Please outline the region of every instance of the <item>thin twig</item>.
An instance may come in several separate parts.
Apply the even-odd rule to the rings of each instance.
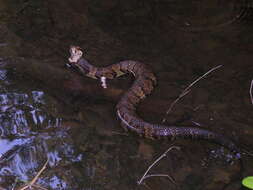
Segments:
[[[247,155],[253,157],[253,155],[252,151],[249,151],[245,149],[242,149],[242,152]]]
[[[253,103],[253,91],[252,93],[253,89],[252,91],[253,87],[253,79],[252,79],[249,92],[252,105]]]
[[[166,150],[163,154],[150,165],[144,174],[138,182],[137,180],[137,184],[140,185],[146,177],[148,172],[149,172],[152,167],[156,164],[163,158],[167,156],[167,153],[173,149],[181,150],[180,149],[180,147],[176,146],[171,146],[170,148]],[[161,174],[157,174],[161,176],[162,175],[166,176],[167,178],[168,176],[169,175]],[[153,175],[147,175],[151,177]],[[154,173],[153,176],[156,176]],[[171,177],[168,178],[171,179]],[[171,181],[174,182],[174,180]]]
[[[183,97],[191,91],[189,89],[188,91],[184,91],[180,94],[176,100],[172,102],[169,108],[166,112],[166,116],[167,115],[172,111],[172,109],[177,102]],[[164,117],[162,121],[162,123],[166,122],[166,118]]]
[[[26,185],[20,189],[18,190],[24,190],[28,188],[31,188],[32,186],[42,189],[46,190],[46,188],[41,187],[37,185],[35,185],[35,183],[39,177],[46,168],[46,166],[48,163],[49,159],[48,158],[46,162],[37,174],[32,180],[31,182],[30,182]]]
[[[166,115],[168,115],[172,110],[176,103],[182,98],[189,93],[192,87],[198,82],[206,76],[215,70],[223,66],[221,65],[219,65],[211,69],[207,72],[198,78],[194,81],[186,88],[185,88],[175,101],[172,102],[169,108],[166,112]],[[165,116],[162,121],[163,124],[166,120]]]
[[[187,91],[199,81],[206,76],[215,70],[223,66],[221,65],[219,65],[215,67],[210,70],[197,79],[187,87],[184,91]]]
[[[38,173],[30,183],[30,185],[32,185],[36,182],[38,178],[41,174],[46,168],[46,166],[48,163],[49,159],[48,158],[46,162]]]
[[[141,184],[144,185],[147,189],[152,190],[147,184],[143,183]]]
[[[11,190],[14,190],[17,184],[18,180],[17,176],[15,179],[15,181]],[[0,189],[1,190],[1,187]]]
[[[149,174],[151,175],[147,175],[141,180],[144,180],[151,177],[165,177],[169,178],[170,181],[174,184],[176,184],[175,180],[170,176],[166,174]]]

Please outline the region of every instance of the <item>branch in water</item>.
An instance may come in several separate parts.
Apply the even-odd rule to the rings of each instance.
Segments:
[[[213,68],[201,76],[191,83],[188,87],[184,89],[182,93],[180,94],[176,100],[172,102],[169,108],[166,112],[166,114],[162,121],[162,123],[165,123],[166,122],[166,118],[165,117],[170,113],[177,102],[186,95],[190,92],[191,88],[192,87],[198,82],[206,76],[215,70],[221,67],[222,67],[222,65],[218,65],[220,66],[217,66]]]

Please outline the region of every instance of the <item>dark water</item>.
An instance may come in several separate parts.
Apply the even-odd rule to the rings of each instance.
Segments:
[[[253,125],[252,105],[250,100],[249,91],[253,70],[253,50],[252,3],[246,0],[222,1],[131,1],[111,0],[107,2],[74,0],[70,2],[37,0],[38,1],[17,0],[12,2],[0,0],[0,136],[0,189],[18,189],[32,180],[47,161],[47,166],[35,184],[48,189],[92,190],[105,189],[157,189],[196,190],[200,189],[215,190],[219,189],[230,190],[240,189],[242,177],[252,175]],[[68,57],[68,48],[72,43],[84,47],[86,59],[99,66],[108,65],[124,59],[132,59],[144,62],[152,67],[158,79],[158,85],[153,94],[140,104],[138,114],[147,121],[160,123],[166,118],[166,124],[174,124],[199,127],[207,129],[223,134],[234,141],[242,148],[242,162],[234,159],[231,153],[223,147],[204,141],[183,140],[169,141],[149,141],[123,131],[116,120],[114,107],[122,93],[127,90],[133,79],[129,76],[110,81],[108,90],[102,90],[98,81],[84,78],[64,66]],[[181,151],[171,150],[149,173],[169,175],[175,180],[175,185],[166,177],[152,177],[145,180],[145,184],[140,185],[136,184],[150,164],[173,144],[180,147]],[[187,86],[198,77],[218,65],[224,65],[202,80],[180,101],[169,115],[165,114],[170,105]]]

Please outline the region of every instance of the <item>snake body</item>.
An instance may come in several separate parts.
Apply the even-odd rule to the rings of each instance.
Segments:
[[[184,138],[201,139],[208,140],[226,147],[235,153],[236,157],[240,158],[239,148],[230,140],[222,135],[203,129],[191,127],[165,126],[167,125],[154,124],[147,122],[140,118],[136,113],[136,108],[139,102],[152,92],[157,82],[155,76],[151,70],[148,66],[142,63],[135,61],[130,60],[124,61],[119,62],[105,67],[96,67],[92,65],[86,60],[82,56],[82,52],[80,48],[76,46],[71,46],[70,51],[71,57],[68,59],[72,67],[77,67],[80,72],[86,76],[96,79],[106,78],[111,79],[115,78],[127,73],[134,74],[135,80],[129,90],[122,96],[120,100],[116,106],[116,112],[118,117],[121,122],[121,126],[125,129],[136,132],[140,135],[151,139],[164,137],[172,139],[179,138],[179,137]]]

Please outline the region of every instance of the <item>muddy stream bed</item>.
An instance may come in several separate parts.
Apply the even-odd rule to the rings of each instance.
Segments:
[[[0,0],[0,167],[0,190],[20,189],[31,181],[48,160],[46,167],[31,189],[74,190],[134,189],[177,190],[236,190],[241,188],[242,177],[253,175],[253,106],[251,102],[249,90],[253,74],[253,4],[245,0],[189,1],[143,0],[133,0],[129,1],[117,0],[102,1],[94,0],[51,1],[47,0]],[[164,118],[167,125],[174,124],[178,125],[204,128],[222,134],[231,139],[243,149],[241,161],[236,160],[229,150],[219,145],[204,141],[185,139],[170,141],[159,140],[155,141],[144,139],[134,134],[125,132],[116,118],[115,106],[121,96],[130,86],[134,79],[132,76],[124,76],[108,82],[108,89],[102,89],[100,82],[82,76],[66,67],[69,45],[77,45],[83,48],[86,58],[96,66],[105,66],[127,59],[138,60],[151,66],[158,79],[158,85],[152,94],[140,104],[137,110],[140,117],[152,123],[161,123]],[[167,175],[174,179],[174,183],[167,177],[149,177],[141,185],[136,184],[148,167],[164,152],[173,145],[180,146],[180,150],[172,150],[148,173]],[[171,104],[188,85],[209,70],[219,65],[223,65],[197,83],[188,94],[177,103],[171,113],[165,114]]]

